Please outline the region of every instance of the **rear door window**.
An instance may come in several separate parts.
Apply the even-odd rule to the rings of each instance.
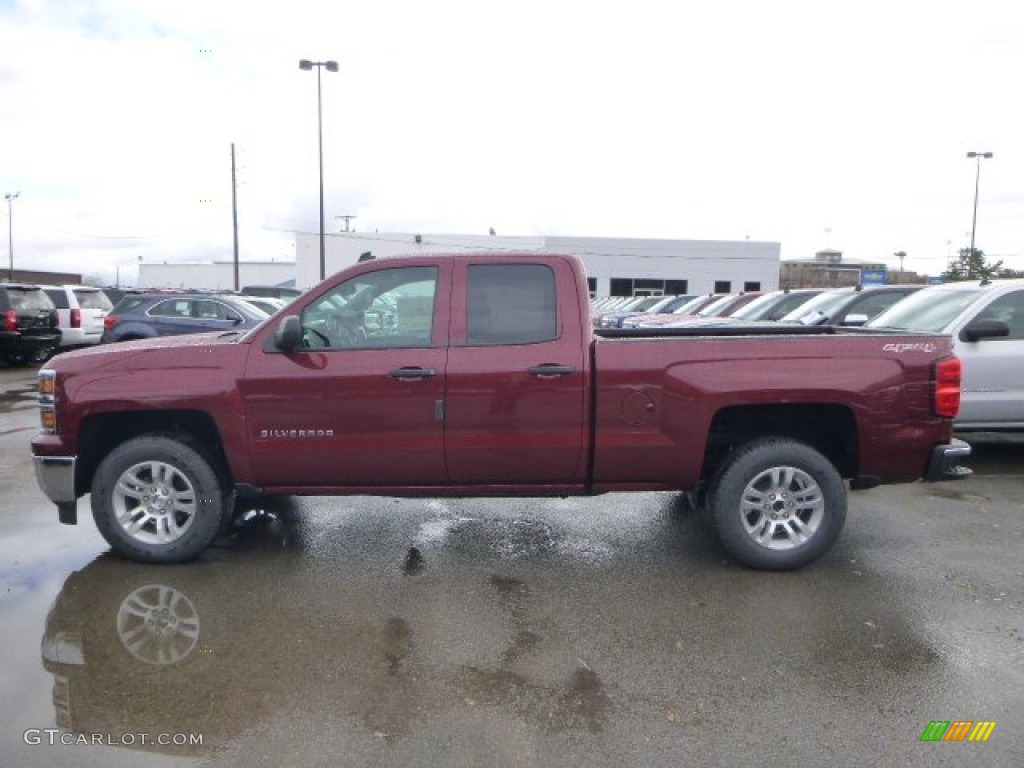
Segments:
[[[468,272],[467,328],[467,343],[474,346],[530,344],[556,340],[558,335],[555,276],[550,266],[538,264],[499,264],[495,265],[470,265]]]
[[[66,292],[62,289],[45,289],[45,292],[50,298],[58,309],[69,309],[69,304]]]

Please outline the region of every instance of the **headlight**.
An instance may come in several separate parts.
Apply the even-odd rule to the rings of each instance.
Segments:
[[[52,370],[41,370],[38,375],[39,386],[38,397],[38,403],[40,414],[40,429],[45,434],[57,434],[56,403],[55,399],[56,389],[56,372]]]

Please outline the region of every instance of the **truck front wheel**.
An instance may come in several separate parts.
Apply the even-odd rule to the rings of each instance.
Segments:
[[[218,476],[208,460],[195,450],[176,439],[162,436],[149,435],[132,439],[118,446],[100,464],[94,477],[91,493],[92,510],[97,527],[115,552],[131,559],[146,562],[180,562],[193,558],[209,545],[217,535],[225,510],[224,496]]]
[[[817,450],[799,441],[779,438],[767,438],[754,441],[740,448],[722,464],[709,490],[708,505],[723,546],[740,563],[751,568],[767,570],[791,570],[800,568],[818,559],[830,549],[844,526],[847,503],[845,486],[835,466]]]

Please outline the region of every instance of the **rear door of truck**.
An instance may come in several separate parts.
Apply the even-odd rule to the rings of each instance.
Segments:
[[[582,278],[570,260],[547,256],[502,258],[494,255],[455,261],[451,334],[445,400],[445,451],[449,478],[452,485],[544,485],[580,487],[586,482],[588,434],[589,327],[585,332],[577,285]]]

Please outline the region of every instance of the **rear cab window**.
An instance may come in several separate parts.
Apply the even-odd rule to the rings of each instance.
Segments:
[[[551,267],[541,264],[505,264],[485,265],[475,264],[468,267],[467,319],[467,344],[474,346],[532,344],[555,340],[559,337],[555,275]]]

